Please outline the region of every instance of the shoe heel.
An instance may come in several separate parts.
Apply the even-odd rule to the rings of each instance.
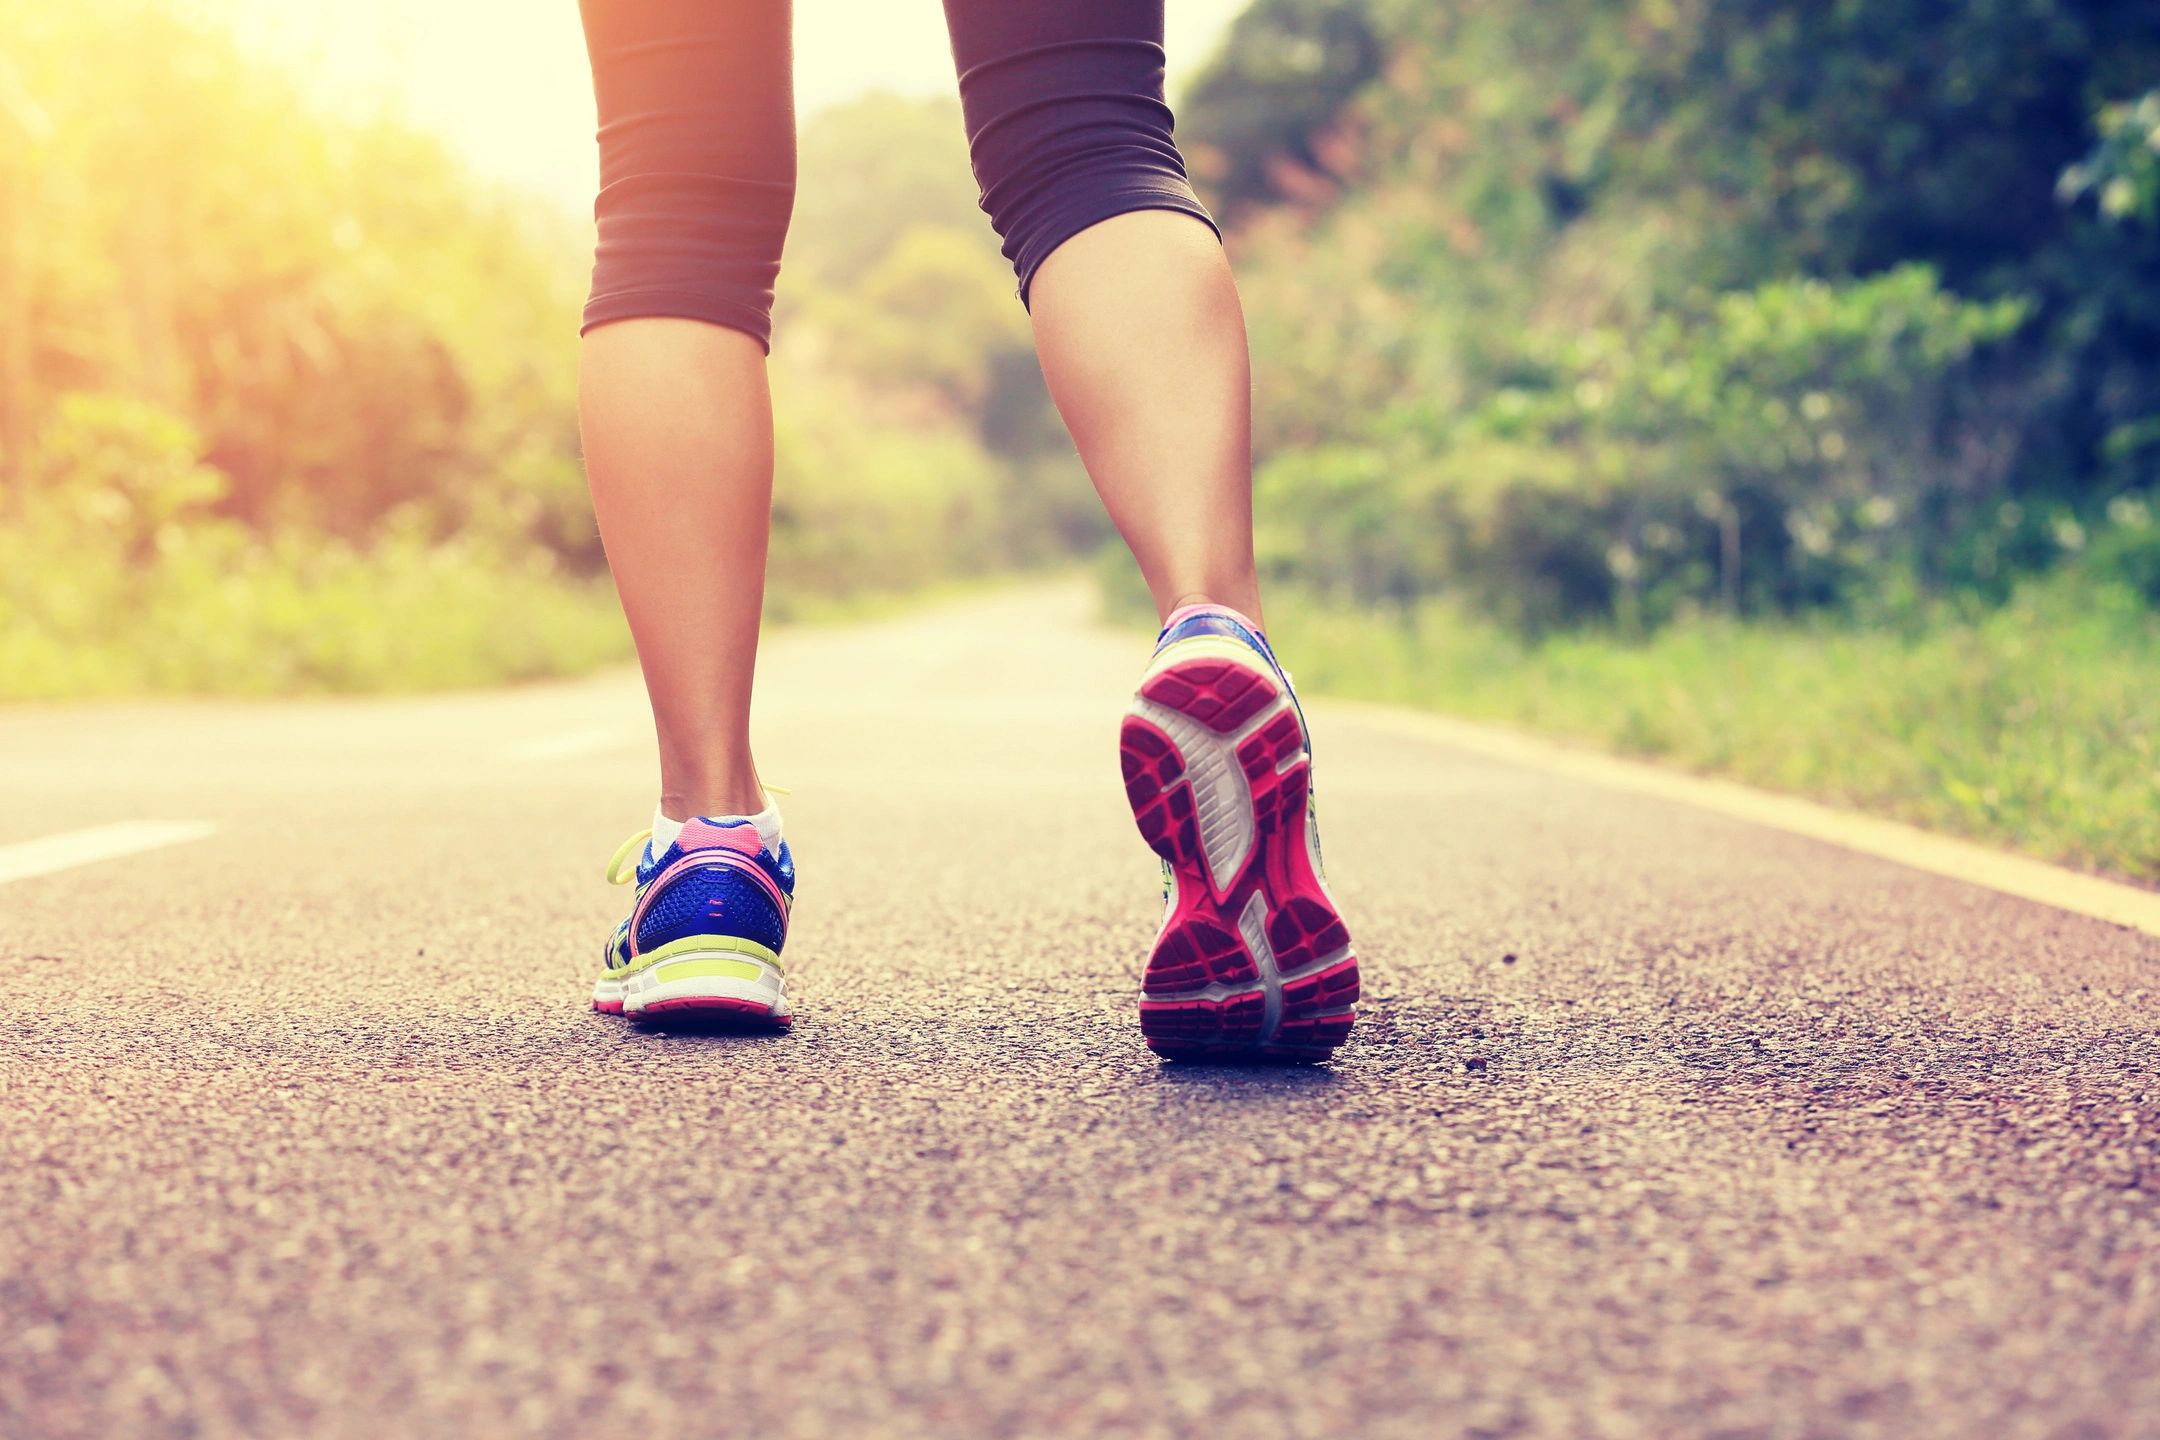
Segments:
[[[714,937],[709,947],[693,941],[672,942],[664,956],[636,970],[623,981],[623,1014],[632,1019],[653,1024],[680,1021],[727,1022],[764,1027],[786,1027],[792,1022],[780,965],[762,955],[746,953],[733,937]]]

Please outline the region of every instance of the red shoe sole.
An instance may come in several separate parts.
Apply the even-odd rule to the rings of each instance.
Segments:
[[[1183,1060],[1316,1062],[1328,1059],[1351,1030],[1360,977],[1348,934],[1314,868],[1306,841],[1310,787],[1309,744],[1297,711],[1266,667],[1196,656],[1150,676],[1123,724],[1119,748],[1127,794],[1141,834],[1176,876],[1176,900],[1147,964],[1140,1013],[1145,1042],[1161,1056]],[[1211,798],[1202,802],[1196,778]]]

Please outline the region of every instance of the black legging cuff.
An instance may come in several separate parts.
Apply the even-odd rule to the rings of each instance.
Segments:
[[[630,319],[664,317],[693,319],[742,331],[755,339],[766,353],[770,353],[771,324],[769,303],[746,302],[707,290],[678,286],[630,289],[592,295],[585,306],[579,334],[613,322]]]

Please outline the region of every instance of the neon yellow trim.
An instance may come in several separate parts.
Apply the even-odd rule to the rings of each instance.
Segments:
[[[664,984],[680,980],[703,977],[717,977],[756,981],[764,975],[764,968],[751,960],[691,959],[662,964],[655,972],[655,983]]]
[[[706,955],[717,954],[741,955],[779,970],[784,968],[777,953],[747,938],[728,936],[693,936],[680,939],[634,957],[628,966],[606,970],[606,978],[625,978],[670,959],[690,954]]]

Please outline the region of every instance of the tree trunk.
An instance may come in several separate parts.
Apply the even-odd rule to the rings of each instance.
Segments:
[[[1727,613],[1738,616],[1740,608],[1741,523],[1737,506],[1727,497],[1720,514],[1720,578],[1722,602]]]

